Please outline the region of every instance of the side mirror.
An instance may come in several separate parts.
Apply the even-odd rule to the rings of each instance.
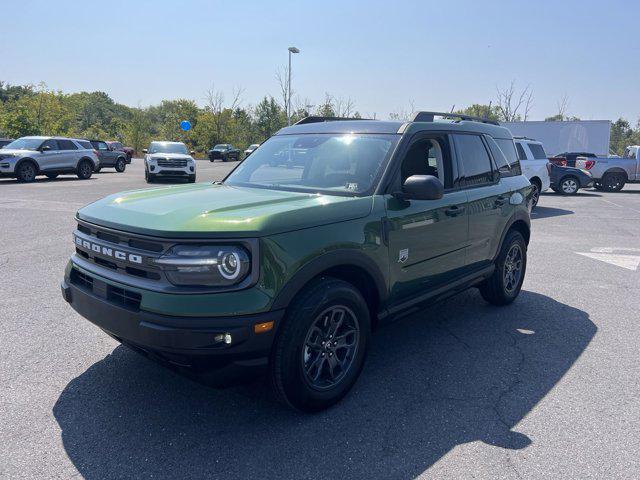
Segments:
[[[402,196],[407,199],[424,200],[437,200],[442,198],[444,194],[444,187],[441,181],[437,177],[430,175],[412,175],[406,179],[402,187]]]
[[[39,149],[43,152],[46,151],[51,150],[51,147],[48,145],[44,145],[46,146],[43,146]]]
[[[143,149],[142,152],[146,154],[147,152],[148,154],[148,149]]]

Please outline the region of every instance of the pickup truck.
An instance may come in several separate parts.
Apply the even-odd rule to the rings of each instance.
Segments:
[[[576,167],[589,171],[592,175],[594,180],[594,185],[597,190],[613,192],[622,190],[626,183],[640,183],[640,173],[639,156],[640,146],[636,145],[627,147],[623,156],[601,157],[578,157],[576,160]]]

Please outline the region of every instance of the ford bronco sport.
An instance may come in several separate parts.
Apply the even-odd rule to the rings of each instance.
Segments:
[[[389,317],[476,286],[485,300],[494,305],[506,305],[518,297],[525,274],[530,228],[531,184],[507,158],[517,159],[511,132],[489,121],[465,116],[420,111],[410,123],[310,117],[277,132],[234,169],[222,182],[167,187],[115,194],[79,209],[74,237],[75,251],[69,262],[61,285],[63,297],[76,311],[122,343],[154,359],[198,374],[215,370],[224,380],[247,371],[266,369],[277,396],[289,405],[308,412],[325,408],[340,400],[356,382],[366,358],[372,329]]]

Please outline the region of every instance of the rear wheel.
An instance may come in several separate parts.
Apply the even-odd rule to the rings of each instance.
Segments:
[[[120,173],[124,172],[126,168],[126,162],[124,158],[118,158],[115,165],[115,170]]]
[[[89,179],[92,175],[94,167],[92,163],[88,160],[81,160],[78,165],[76,173],[79,179]]]
[[[560,193],[564,195],[574,195],[578,192],[579,188],[579,182],[577,178],[572,176],[565,176],[559,183]]]
[[[276,338],[270,361],[270,376],[273,388],[279,399],[290,406],[307,412],[318,411],[329,407],[344,397],[357,380],[364,363],[370,336],[370,317],[368,307],[360,292],[352,285],[339,279],[324,277],[313,282],[302,291],[291,305]]]
[[[604,190],[610,192],[616,192],[622,190],[626,182],[626,177],[622,173],[614,172],[605,174],[602,180],[602,185]]]
[[[37,168],[35,164],[31,161],[25,161],[18,166],[17,175],[16,175],[19,182],[27,183],[32,182],[35,180],[37,172]]]
[[[515,230],[510,230],[506,236],[495,264],[495,269],[491,277],[484,282],[479,288],[482,297],[488,302],[495,305],[505,305],[511,303],[519,294],[523,283],[526,269],[527,251],[526,243],[521,233]]]
[[[531,181],[532,189],[531,195],[532,197],[532,209],[535,208],[538,203],[540,195],[541,189],[541,183],[539,180],[535,179]]]

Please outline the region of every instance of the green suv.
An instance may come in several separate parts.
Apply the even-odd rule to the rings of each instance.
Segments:
[[[385,319],[476,286],[485,300],[496,305],[508,304],[518,296],[525,275],[527,246],[530,235],[531,184],[521,173],[511,133],[489,120],[420,111],[410,123],[310,117],[279,131],[236,167],[222,182],[148,189],[111,195],[79,210],[74,235],[75,252],[66,267],[61,293],[76,311],[122,343],[154,359],[223,384],[240,375],[266,370],[278,397],[291,406],[307,411],[321,410],[337,402],[354,385],[364,365],[372,330]]]

